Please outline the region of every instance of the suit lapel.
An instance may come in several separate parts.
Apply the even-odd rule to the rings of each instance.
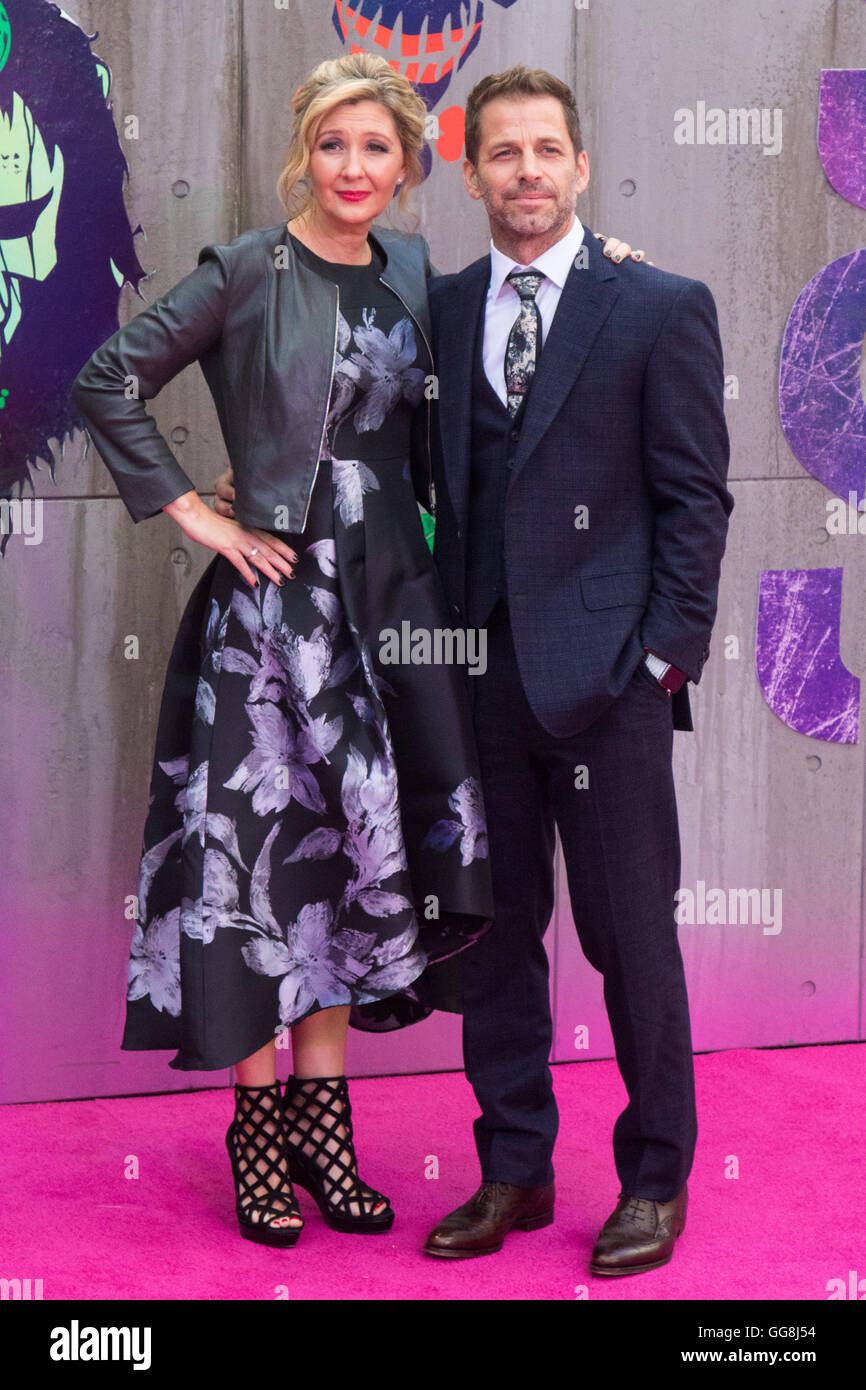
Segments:
[[[439,386],[439,409],[442,456],[449,493],[458,525],[465,530],[468,515],[469,493],[473,362],[478,320],[483,313],[490,275],[490,259],[489,254],[468,267],[454,279],[447,293],[442,293],[435,353]]]
[[[586,265],[573,264],[565,283],[537,365],[527,403],[511,479],[517,476],[553,421],[574,385],[598,334],[619,294],[613,265],[604,257],[600,244],[587,226],[581,250],[586,246],[588,257]]]

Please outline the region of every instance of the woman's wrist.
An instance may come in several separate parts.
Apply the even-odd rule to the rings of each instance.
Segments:
[[[183,494],[164,506],[162,510],[180,523],[191,520],[203,510],[209,510],[195,489]]]

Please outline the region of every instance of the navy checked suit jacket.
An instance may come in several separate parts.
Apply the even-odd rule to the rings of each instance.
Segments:
[[[537,363],[521,430],[508,470],[504,525],[506,582],[516,655],[527,698],[539,722],[554,736],[567,737],[591,725],[622,692],[648,647],[698,682],[708,656],[732,497],[726,487],[730,445],[725,421],[723,357],[714,300],[706,284],[628,259],[618,266],[603,255],[600,243],[586,227],[583,256],[572,265]],[[455,617],[465,613],[466,551],[469,506],[472,356],[478,315],[483,314],[490,273],[489,254],[455,275],[432,275],[428,284],[439,393],[432,433],[436,518],[434,558]],[[674,728],[692,729],[687,681],[671,699]]]

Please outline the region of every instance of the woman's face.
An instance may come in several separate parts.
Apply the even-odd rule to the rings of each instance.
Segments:
[[[367,99],[355,103],[343,102],[322,116],[312,149],[309,169],[312,193],[320,216],[344,224],[362,224],[371,222],[384,211],[393,196],[396,184],[405,177],[406,170],[402,148],[394,121],[388,109],[378,102]]]

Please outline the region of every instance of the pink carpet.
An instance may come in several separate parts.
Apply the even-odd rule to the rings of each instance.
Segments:
[[[290,1299],[574,1300],[584,1285],[593,1300],[768,1299],[826,1300],[829,1279],[866,1278],[866,1209],[862,1184],[866,1111],[866,1044],[770,1050],[736,1050],[696,1057],[699,1133],[687,1228],[668,1267],[619,1281],[592,1278],[586,1266],[597,1231],[615,1204],[618,1188],[610,1147],[611,1126],[625,1099],[614,1061],[574,1063],[552,1068],[562,1123],[555,1156],[558,1198],[554,1225],[534,1233],[513,1233],[495,1256],[463,1261],[437,1261],[419,1252],[427,1230],[475,1189],[479,1174],[470,1125],[478,1107],[460,1073],[355,1080],[350,1082],[362,1176],[390,1195],[398,1219],[385,1237],[349,1236],[328,1231],[308,1194],[299,1194],[307,1224],[294,1250],[257,1247],[237,1234],[230,1172],[223,1136],[231,1115],[232,1090],[0,1107],[3,1208],[0,1224],[1,1276],[43,1280],[43,1299],[274,1299],[277,1286],[286,1286]],[[132,1155],[138,1160],[139,1177],[123,1176]],[[740,1176],[725,1177],[735,1158]]]

